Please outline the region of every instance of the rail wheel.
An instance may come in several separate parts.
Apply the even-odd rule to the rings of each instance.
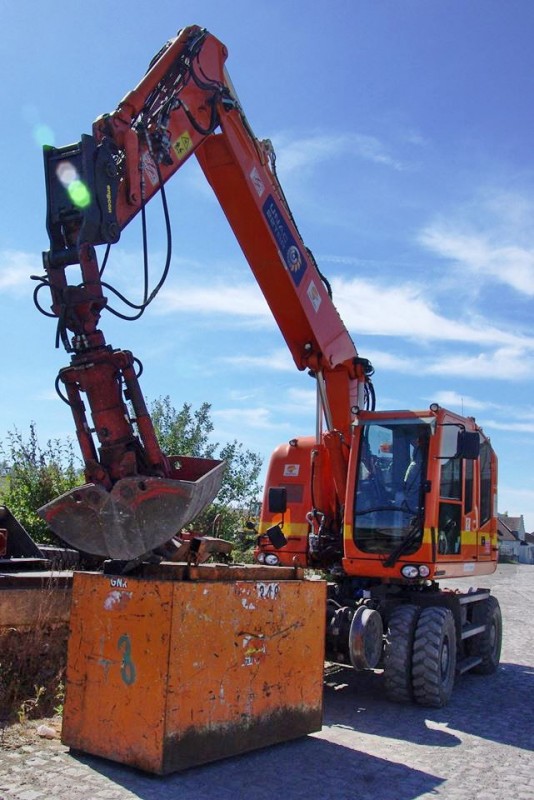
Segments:
[[[412,667],[412,681],[413,695],[416,702],[422,705],[439,708],[447,704],[452,693],[455,678],[456,660],[456,631],[454,618],[450,610],[435,606],[431,606],[422,610],[415,630]]]
[[[497,669],[499,664],[502,644],[502,616],[499,601],[491,595],[486,599],[474,605],[473,612],[473,622],[480,625],[486,625],[486,629],[481,633],[468,640],[467,647],[469,655],[481,657],[482,662],[473,668],[472,672],[486,675],[494,673]]]
[[[415,630],[420,613],[420,609],[412,604],[397,607],[390,617],[386,637],[384,655],[384,677],[386,694],[389,699],[395,702],[404,703],[411,702],[413,698],[412,679],[412,654]]]

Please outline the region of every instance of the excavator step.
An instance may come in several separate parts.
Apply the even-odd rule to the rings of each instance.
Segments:
[[[461,636],[462,640],[469,638],[483,632],[486,627],[484,624],[471,624],[463,627]]]
[[[482,657],[478,656],[471,656],[463,659],[457,663],[456,670],[457,674],[463,674],[469,671],[478,665],[482,662]]]
[[[462,605],[469,604],[475,602],[479,602],[486,599],[490,596],[490,591],[487,589],[480,589],[480,590],[469,592],[463,595],[459,596],[459,604]]]

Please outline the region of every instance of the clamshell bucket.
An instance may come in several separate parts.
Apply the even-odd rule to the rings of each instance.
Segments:
[[[136,476],[119,479],[110,492],[98,484],[87,484],[69,491],[39,509],[38,513],[61,539],[80,551],[111,559],[130,560],[138,558],[167,542],[200,513],[217,496],[222,480],[225,461],[179,456],[170,458],[170,463],[178,464],[167,478]]]

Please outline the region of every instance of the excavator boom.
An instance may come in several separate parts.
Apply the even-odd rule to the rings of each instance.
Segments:
[[[58,338],[72,355],[70,365],[58,374],[74,417],[88,484],[40,510],[55,532],[78,548],[116,558],[138,557],[167,541],[218,493],[223,467],[196,464],[199,481],[193,481],[161,451],[138,384],[137,361],[128,351],[112,350],[99,327],[101,314],[109,305],[106,293],[110,289],[97,262],[95,247],[117,243],[123,230],[157,193],[161,193],[165,208],[164,185],[194,153],[225,213],[300,371],[306,369],[316,376],[328,429],[348,438],[355,410],[366,405],[372,367],[358,352],[333,303],[330,288],[302,240],[277,177],[272,144],[255,138],[225,69],[226,47],[203,28],[193,26],[184,29],[156,55],[141,83],[124,97],[115,111],[96,119],[91,135],[83,135],[78,144],[44,150],[48,206],[47,223],[51,249],[44,254],[45,279],[52,295],[52,314],[58,318]],[[163,279],[150,295],[147,291],[133,318],[141,315],[163,284]],[[77,265],[82,277],[75,285],[68,283],[67,271]],[[93,424],[87,419],[82,394],[87,398]],[[337,475],[346,475],[346,462],[338,468]],[[169,249],[164,277],[171,262]],[[341,499],[345,486],[336,486]],[[338,459],[347,460],[340,449]]]

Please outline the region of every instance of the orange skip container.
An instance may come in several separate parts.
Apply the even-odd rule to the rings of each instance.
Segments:
[[[99,573],[78,573],[74,575],[62,741],[68,747],[158,774],[165,774],[304,735],[321,729],[326,585],[323,581],[303,580],[293,568],[278,567],[205,565],[197,567],[165,564],[146,568],[141,577],[110,576]]]

